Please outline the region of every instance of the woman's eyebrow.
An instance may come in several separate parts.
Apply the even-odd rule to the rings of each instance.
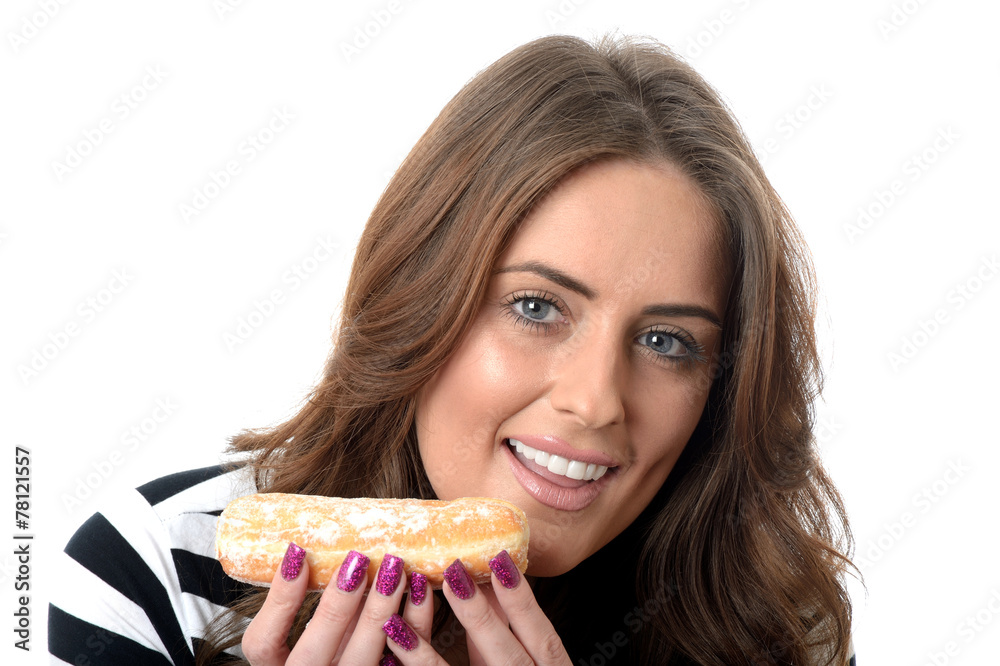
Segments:
[[[554,283],[571,290],[583,296],[589,300],[593,300],[597,296],[596,292],[579,281],[554,268],[538,262],[531,261],[496,269],[493,274],[516,272],[529,272],[534,273]]]
[[[520,272],[530,272],[581,295],[587,299],[592,300],[597,297],[597,292],[576,279],[552,267],[539,262],[530,261],[496,269],[493,274]],[[697,305],[675,304],[655,304],[642,309],[644,315],[671,317],[697,317],[705,320],[714,327],[721,330],[722,326],[721,319],[714,313],[708,309]]]
[[[646,307],[643,311],[643,315],[648,315],[668,317],[695,317],[703,319],[717,329],[722,330],[722,324],[720,319],[714,313],[707,309],[696,305],[668,304],[659,304]]]

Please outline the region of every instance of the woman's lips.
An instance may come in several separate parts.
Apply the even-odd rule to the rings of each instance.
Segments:
[[[526,492],[542,504],[559,510],[570,511],[582,510],[593,502],[614,475],[612,471],[598,479],[590,481],[571,479],[563,475],[552,472],[520,454],[505,439],[503,447],[513,475]]]
[[[527,465],[530,469],[543,468],[554,474],[570,479],[588,481],[600,478],[609,470],[608,466],[589,463],[538,449],[533,448],[514,438],[508,438],[508,443],[514,450],[516,455],[521,462],[530,461],[535,466]]]
[[[599,451],[590,449],[578,449],[573,447],[567,442],[555,436],[549,435],[537,435],[523,433],[509,435],[507,441],[518,441],[537,450],[590,464],[594,464],[611,468],[616,466],[620,463],[608,455]]]

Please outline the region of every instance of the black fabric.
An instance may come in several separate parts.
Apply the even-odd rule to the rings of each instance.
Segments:
[[[234,580],[225,574],[221,564],[218,560],[180,549],[172,549],[171,552],[178,575],[179,584],[183,592],[199,596],[221,606],[229,606],[256,588],[251,585]]]
[[[173,474],[155,480],[140,486],[137,490],[153,506],[187,489],[221,475],[229,471],[225,466],[217,465]]]
[[[87,622],[65,612],[50,603],[48,617],[48,635],[49,653],[71,664],[87,664],[95,666],[128,664],[145,665],[171,665],[171,661],[158,652],[137,643],[131,639]]]
[[[65,550],[66,554],[145,610],[149,619],[175,664],[194,664],[194,658],[171,604],[169,596],[163,584],[136,551],[104,516],[99,513],[91,517],[70,540]]]

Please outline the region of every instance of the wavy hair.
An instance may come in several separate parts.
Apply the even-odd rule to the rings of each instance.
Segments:
[[[667,483],[634,526],[612,544],[630,553],[638,573],[624,605],[595,617],[610,628],[624,619],[617,612],[633,603],[647,611],[633,626],[632,657],[643,664],[847,663],[851,605],[843,583],[852,541],[841,499],[815,454],[812,404],[820,389],[821,374],[814,334],[814,285],[810,260],[799,233],[725,103],[695,71],[659,43],[607,36],[593,44],[570,36],[541,38],[514,50],[473,78],[444,108],[401,165],[372,212],[358,246],[332,351],[321,379],[297,415],[273,428],[244,432],[233,439],[232,450],[249,454],[261,491],[356,497],[434,497],[418,452],[414,425],[415,395],[458,347],[482,304],[492,268],[528,211],[563,178],[584,164],[607,159],[672,164],[697,184],[716,215],[731,277],[722,348],[703,418]],[[201,661],[238,642],[246,619],[263,601],[262,591],[221,617]],[[571,592],[560,576],[538,587],[560,632],[572,633],[559,611]],[[292,643],[309,616],[307,607],[292,632]]]

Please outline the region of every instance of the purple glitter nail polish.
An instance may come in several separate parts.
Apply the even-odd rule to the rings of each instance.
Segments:
[[[391,653],[386,653],[388,654],[383,655],[379,662],[379,666],[402,666],[402,664],[395,655]]]
[[[465,600],[471,599],[475,594],[476,588],[473,580],[459,559],[457,559],[444,571],[444,577],[453,593],[460,599]]]
[[[391,596],[400,582],[403,572],[403,559],[390,554],[386,554],[381,563],[377,576],[375,586],[379,593],[385,596]]]
[[[368,557],[356,551],[351,550],[340,567],[337,580],[337,585],[339,589],[345,592],[353,592],[359,587],[367,571],[370,561]]]
[[[282,578],[286,581],[292,581],[297,578],[301,570],[306,554],[305,550],[293,542],[288,544],[281,566],[281,572]]]
[[[416,572],[412,572],[410,580],[410,600],[414,606],[418,606],[423,603],[426,596],[427,588],[427,577],[423,574]]]
[[[405,622],[398,614],[393,614],[387,622],[382,627],[384,631],[391,640],[405,650],[410,651],[417,647],[419,640],[417,635]]]
[[[512,589],[516,588],[520,581],[520,574],[516,566],[506,550],[502,550],[497,556],[490,560],[489,566],[498,580],[505,589]]]

